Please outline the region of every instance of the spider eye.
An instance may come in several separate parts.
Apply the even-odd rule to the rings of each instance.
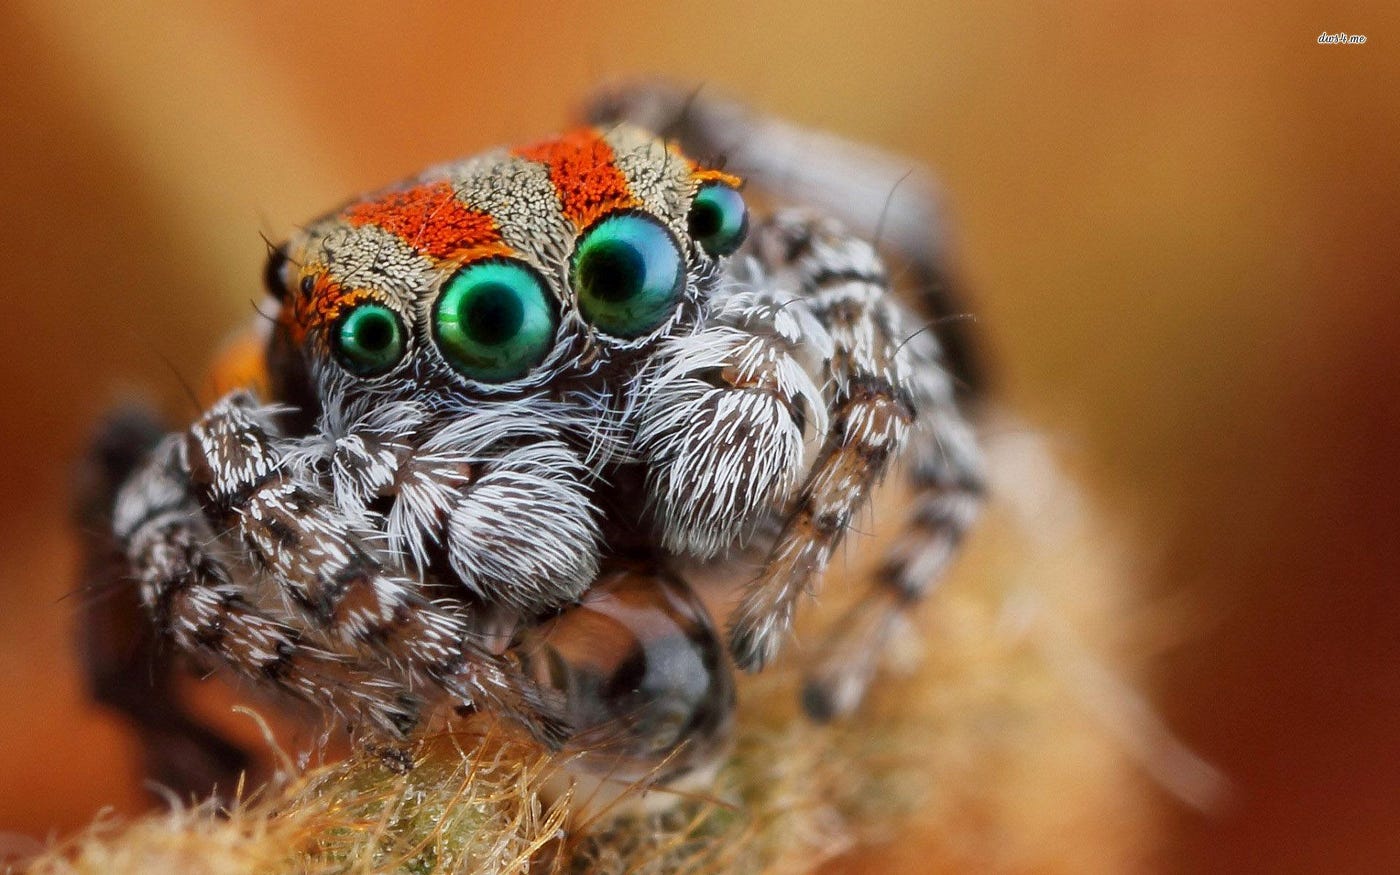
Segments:
[[[727,256],[737,250],[746,237],[748,229],[748,212],[742,197],[736,189],[725,183],[713,182],[702,185],[693,199],[688,221],[690,235],[713,257]]]
[[[333,353],[341,366],[351,373],[363,377],[378,376],[391,370],[402,358],[405,350],[405,332],[397,316],[388,308],[375,304],[364,304],[352,308],[335,323],[331,337]]]
[[[601,220],[585,233],[576,248],[571,263],[571,284],[578,297],[580,311],[587,320],[603,332],[625,338],[637,337],[652,331],[671,314],[683,290],[684,274],[680,249],[673,236],[659,221],[642,213],[614,213]]]
[[[449,363],[467,378],[487,382],[505,382],[523,376],[544,359],[552,345],[557,323],[555,308],[544,281],[534,269],[510,259],[492,259],[467,265],[448,280],[434,308],[433,327],[438,346]]]

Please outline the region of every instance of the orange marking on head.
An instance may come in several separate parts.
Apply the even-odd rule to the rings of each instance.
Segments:
[[[309,294],[303,294],[298,288],[294,293],[289,306],[283,306],[280,317],[287,329],[293,343],[300,345],[310,330],[327,326],[334,322],[345,309],[374,297],[369,291],[362,289],[345,289],[323,273],[314,273],[312,289]]]
[[[397,236],[418,252],[435,259],[463,261],[493,255],[508,255],[512,251],[503,242],[494,218],[488,213],[471,209],[458,200],[450,183],[437,181],[390,193],[374,200],[355,204],[345,210],[344,217],[353,226],[375,225]]]
[[[552,183],[558,196],[564,213],[577,228],[582,229],[608,211],[640,205],[640,200],[632,194],[625,177],[615,164],[613,149],[594,129],[584,129],[572,132],[557,139],[538,143],[515,150],[519,157],[547,165]]]
[[[722,182],[737,189],[742,187],[743,183],[742,178],[717,169],[702,168],[697,166],[692,166],[692,177],[699,183],[715,181]]]
[[[667,141],[667,151],[684,161],[691,171],[691,175],[697,184],[716,181],[725,183],[737,189],[743,187],[743,178],[736,175],[728,173],[720,169],[708,167],[691,158],[681,151],[678,143],[674,141]]]

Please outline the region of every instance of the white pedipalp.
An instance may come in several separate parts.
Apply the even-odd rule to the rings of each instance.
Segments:
[[[825,424],[822,396],[805,371],[771,336],[751,333],[732,326],[718,325],[705,331],[674,338],[664,345],[637,383],[629,414],[635,420],[637,449],[648,465],[648,500],[665,547],[699,557],[711,556],[742,544],[757,519],[785,501],[803,467],[805,423]]]

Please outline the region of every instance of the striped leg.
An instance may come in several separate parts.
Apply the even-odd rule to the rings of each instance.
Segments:
[[[196,494],[209,518],[236,531],[253,558],[313,627],[322,631],[334,645],[366,658],[388,659],[417,687],[438,688],[520,722],[545,743],[558,746],[568,731],[552,703],[506,659],[491,654],[470,638],[466,619],[461,613],[427,599],[418,590],[418,584],[379,559],[373,548],[376,528],[355,511],[336,503],[330,493],[313,480],[279,468],[283,462],[270,426],[271,410],[257,407],[249,396],[235,394],[218,403],[187,434],[184,452]]]
[[[81,667],[92,699],[124,717],[135,731],[144,759],[144,775],[179,798],[205,798],[218,787],[228,799],[251,760],[241,748],[197,720],[182,701],[177,680],[178,653],[160,639],[143,606],[124,549],[113,531],[112,518],[117,494],[124,482],[139,469],[165,434],[160,418],[142,406],[134,405],[109,414],[100,425],[79,468],[74,497],[82,557],[77,641]]]
[[[758,230],[755,240],[758,258],[772,271],[773,282],[791,282],[802,292],[801,302],[825,328],[831,343],[825,360],[829,423],[824,442],[790,510],[759,578],[749,587],[731,623],[731,648],[739,666],[758,671],[774,657],[791,625],[796,602],[828,562],[852,518],[899,451],[914,419],[915,363],[907,346],[900,346],[907,333],[897,304],[891,299],[884,268],[872,247],[832,223],[813,219],[789,210]]]
[[[213,656],[255,682],[270,682],[292,695],[346,712],[351,719],[369,722],[382,731],[401,735],[417,721],[417,701],[405,691],[370,677],[350,663],[304,644],[299,631],[267,617],[250,602],[250,594],[205,546],[217,541],[189,493],[177,439],[166,439],[147,464],[118,495],[113,530],[139,583],[142,600],[157,622],[182,649]]]
[[[883,645],[900,616],[917,605],[940,580],[978,512],[984,495],[980,453],[971,428],[952,404],[936,404],[918,411],[923,421],[912,436],[907,479],[914,494],[903,532],[868,590],[831,629],[809,671],[803,697],[804,706],[813,719],[826,720],[847,715],[859,705],[878,664]]]
[[[860,338],[876,356],[835,358],[827,373],[836,384],[832,429],[795,510],[760,581],[743,604],[735,629],[736,656],[753,667],[771,655],[780,631],[790,622],[793,598],[826,561],[849,516],[881,472],[910,420],[918,420],[908,439],[916,458],[909,471],[915,506],[903,536],[867,597],[850,611],[823,646],[807,690],[807,709],[819,717],[844,713],[858,704],[891,624],[935,584],[981,502],[981,464],[976,442],[953,397],[974,402],[987,378],[976,339],[946,271],[939,192],[933,177],[906,159],[754,112],[707,87],[687,88],[662,81],[644,80],[621,84],[597,95],[589,108],[589,121],[603,123],[627,120],[677,140],[688,154],[717,159],[780,203],[801,203],[842,220],[855,234],[876,240],[893,255],[927,327],[916,332],[887,299],[882,269],[863,277],[864,267],[848,260],[825,266],[811,243],[822,235],[789,234],[785,246],[760,248],[759,259],[778,272],[796,266],[801,288],[839,341]],[[892,349],[894,377],[879,371],[881,343],[887,360]],[[834,306],[821,300],[835,292],[856,299]],[[868,467],[851,457],[869,454]]]

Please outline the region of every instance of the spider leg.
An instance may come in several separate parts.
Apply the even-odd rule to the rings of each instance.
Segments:
[[[417,687],[437,688],[520,722],[543,742],[557,746],[568,733],[552,702],[508,660],[489,652],[473,638],[461,604],[431,602],[419,591],[421,583],[403,573],[374,546],[383,537],[368,517],[339,503],[317,479],[287,463],[272,425],[275,409],[258,407],[250,396],[237,392],[218,403],[188,431],[182,448],[196,496],[212,523],[235,530],[254,561],[281,590],[291,607],[338,646],[366,659],[387,659]]]
[[[811,717],[823,721],[847,715],[859,705],[875,672],[884,644],[900,617],[917,605],[940,580],[980,509],[985,490],[980,453],[972,428],[948,400],[924,396],[918,410],[921,422],[909,440],[911,460],[904,474],[913,493],[910,510],[901,533],[867,592],[836,622],[816,652],[820,655],[809,669],[803,695],[804,706]]]
[[[251,761],[245,752],[194,719],[182,705],[176,687],[175,654],[159,642],[143,608],[125,555],[112,530],[112,513],[117,491],[164,435],[157,417],[142,407],[131,407],[116,412],[103,421],[79,470],[75,507],[82,555],[79,655],[91,698],[127,717],[137,731],[145,763],[144,773],[179,796],[205,797],[215,786],[230,792]]]
[[[808,710],[819,717],[841,714],[856,706],[874,669],[881,644],[900,613],[922,598],[936,581],[977,510],[983,490],[980,459],[973,434],[957,405],[977,401],[987,378],[972,324],[947,271],[941,200],[935,179],[909,160],[757,113],[706,88],[690,89],[655,79],[620,84],[597,95],[588,111],[592,123],[631,121],[678,141],[685,152],[736,173],[780,203],[797,203],[840,219],[856,234],[873,239],[891,253],[928,327],[916,333],[888,295],[883,269],[862,277],[864,269],[848,261],[824,268],[812,242],[822,235],[790,234],[784,246],[758,252],[765,267],[801,267],[799,282],[840,343],[860,338],[876,356],[836,356],[829,374],[838,384],[832,431],[764,575],[741,609],[733,640],[741,663],[762,664],[777,638],[766,626],[787,628],[793,596],[825,562],[850,512],[880,473],[910,422],[918,420],[908,438],[916,458],[908,472],[915,503],[904,533],[868,595],[849,612],[823,646],[805,695]],[[848,294],[848,300],[833,307],[820,301],[822,293]],[[871,451],[868,467],[849,457]],[[851,431],[843,438],[838,435],[844,418]]]
[[[833,223],[812,219],[796,211],[784,211],[756,230],[754,250],[778,282],[790,282],[800,290],[799,302],[825,327],[831,345],[825,359],[830,423],[820,449],[794,501],[759,578],[749,586],[731,622],[731,647],[738,665],[749,670],[760,670],[776,653],[791,624],[797,599],[825,567],[851,520],[900,449],[915,417],[908,355],[902,355],[898,307],[891,297],[883,264],[870,246]]]
[[[112,529],[138,582],[143,604],[181,649],[212,655],[254,682],[269,683],[301,699],[325,704],[393,733],[405,733],[417,719],[417,701],[344,660],[307,645],[300,631],[269,617],[252,602],[249,590],[210,548],[218,542],[189,491],[188,472],[183,462],[180,436],[175,435],[160,443],[144,466],[124,485],[116,504]]]
[[[810,672],[803,700],[811,715],[824,720],[851,712],[860,702],[891,629],[900,616],[918,603],[941,577],[980,507],[984,490],[981,456],[973,430],[959,409],[953,378],[945,367],[937,338],[917,328],[892,295],[879,260],[869,246],[837,225],[788,210],[759,231],[756,241],[759,259],[802,291],[804,305],[826,330],[822,341],[831,394],[831,427],[771,555],[768,566],[736,616],[733,642],[742,654],[750,635],[775,637],[790,622],[795,597],[824,566],[850,518],[904,446],[913,452],[906,470],[912,505],[902,532],[869,591],[837,623],[817,651],[820,655]],[[760,653],[761,643],[746,650]]]
[[[870,673],[866,663],[877,653],[898,610],[877,608],[902,593],[899,609],[921,596],[940,571],[948,549],[971,520],[980,488],[975,444],[953,401],[952,380],[939,362],[937,340],[925,333],[911,333],[906,315],[892,296],[882,263],[871,247],[836,224],[786,210],[756,232],[756,254],[775,278],[798,288],[801,303],[826,329],[825,367],[830,401],[830,421],[826,436],[771,550],[761,575],[749,588],[731,621],[731,647],[738,664],[753,671],[772,659],[791,625],[797,599],[826,566],[852,518],[913,433],[922,427],[933,447],[924,462],[910,470],[919,500],[906,538],[881,578],[891,581],[854,610],[829,644],[827,668],[820,666],[808,698],[832,689],[832,712],[858,700]],[[946,444],[959,450],[950,463],[940,455]],[[953,489],[953,483],[973,483],[972,489]]]

